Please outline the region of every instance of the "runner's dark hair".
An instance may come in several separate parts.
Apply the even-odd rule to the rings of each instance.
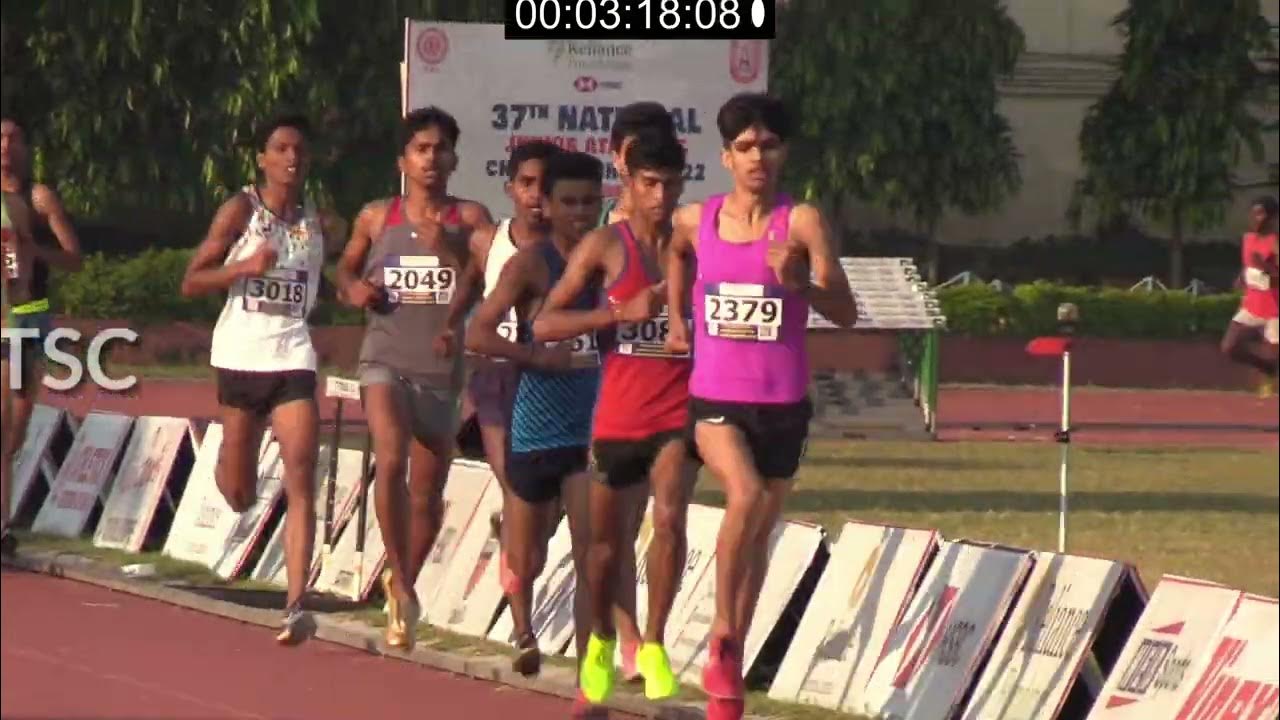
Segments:
[[[305,139],[310,140],[311,136],[311,125],[306,116],[300,113],[283,113],[272,117],[259,126],[255,136],[255,145],[258,152],[265,152],[268,141],[274,132],[281,128],[291,128],[299,132]]]
[[[1280,208],[1275,197],[1267,195],[1262,195],[1254,199],[1252,205],[1256,207],[1261,207],[1265,212],[1267,219],[1275,218],[1280,211]]]
[[[671,171],[682,172],[685,166],[686,154],[684,146],[673,136],[655,128],[646,128],[636,135],[633,143],[629,146],[625,156],[625,162],[629,174],[633,175],[643,170]]]
[[[643,101],[627,105],[618,110],[611,129],[610,137],[611,147],[615,149],[620,148],[626,138],[634,136],[645,128],[652,128],[676,136],[674,120],[666,108],[660,103],[649,101]]]
[[[408,113],[403,119],[400,125],[399,144],[402,152],[407,148],[408,144],[417,133],[432,127],[438,128],[452,147],[456,148],[460,135],[460,127],[455,117],[446,111],[436,106],[427,106]]]
[[[562,150],[554,144],[543,141],[533,141],[520,144],[511,151],[507,169],[508,179],[514,180],[521,165],[529,160],[547,160]]]
[[[741,93],[730,98],[720,109],[717,116],[717,123],[725,148],[741,134],[752,126],[759,125],[776,135],[785,143],[793,133],[793,121],[789,112],[781,101],[764,93]]]
[[[549,197],[552,193],[557,182],[564,180],[584,180],[602,184],[604,167],[601,161],[591,155],[580,152],[560,152],[547,158],[542,185],[542,194]]]

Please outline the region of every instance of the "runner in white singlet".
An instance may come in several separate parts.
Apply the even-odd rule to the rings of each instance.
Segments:
[[[246,187],[220,207],[203,242],[198,247],[183,278],[182,291],[185,297],[226,292],[227,298],[212,335],[211,363],[215,369],[223,435],[216,474],[218,487],[234,513],[249,510],[257,498],[259,449],[266,423],[270,422],[283,462],[287,505],[285,542],[288,594],[279,642],[289,644],[307,639],[315,624],[301,606],[313,558],[315,473],[318,427],[316,392],[317,359],[307,318],[315,306],[325,255],[322,225],[316,210],[301,199],[309,158],[307,121],[299,116],[273,119],[259,134],[257,160],[262,182]]]
[[[483,282],[483,297],[488,298],[497,287],[500,274],[507,263],[520,249],[529,247],[545,238],[548,229],[543,216],[541,186],[546,159],[560,152],[556,145],[539,141],[518,145],[511,153],[507,167],[508,177],[506,191],[512,202],[514,217],[502,220],[496,228],[472,235],[472,263],[465,272],[458,304],[452,310],[457,316],[470,311],[476,301],[476,288]],[[501,358],[490,358],[472,354],[470,361],[472,372],[468,389],[468,401],[474,409],[474,422],[478,428],[486,459],[504,491],[504,501],[509,495],[509,486],[505,471],[508,430],[520,367]],[[514,341],[517,336],[514,311],[499,325],[498,332],[505,339]],[[501,576],[504,588],[511,584],[504,551],[500,554]],[[500,515],[490,519],[503,548]]]

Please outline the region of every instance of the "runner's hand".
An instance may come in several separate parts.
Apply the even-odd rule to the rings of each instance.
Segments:
[[[455,332],[451,329],[446,329],[437,335],[433,342],[433,349],[438,358],[449,358],[453,356],[455,345]]]
[[[628,322],[642,322],[658,315],[666,302],[666,280],[643,289],[627,300],[615,306],[615,316],[619,321]]]
[[[274,249],[269,246],[264,245],[257,250],[254,254],[244,260],[243,268],[246,275],[250,277],[262,276],[274,267],[278,259],[278,254]]]
[[[540,370],[549,371],[560,371],[572,369],[572,340],[567,340],[551,345],[535,345],[530,360],[530,365]]]
[[[767,263],[774,272],[779,284],[791,290],[797,290],[804,287],[809,282],[809,270],[807,260],[807,249],[803,242],[790,237],[784,242],[778,241],[771,235],[767,252]]]
[[[342,294],[344,301],[353,308],[367,308],[379,303],[384,295],[383,290],[364,280],[357,280],[349,285]]]
[[[670,318],[667,336],[664,347],[667,352],[674,354],[681,354],[690,352],[689,334],[687,322],[680,318]]]

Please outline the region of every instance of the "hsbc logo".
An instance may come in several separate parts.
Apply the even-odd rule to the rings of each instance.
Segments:
[[[574,80],[574,86],[577,91],[585,93],[595,92],[597,89],[616,90],[622,89],[622,83],[618,81],[599,81],[595,78],[590,76],[580,76]]]

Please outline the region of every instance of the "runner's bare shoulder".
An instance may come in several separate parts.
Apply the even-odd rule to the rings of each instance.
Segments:
[[[457,199],[458,213],[463,225],[474,228],[495,225],[491,214],[485,206],[477,201],[462,199]]]
[[[677,208],[672,217],[673,242],[680,246],[687,243],[690,247],[696,245],[699,226],[702,218],[702,203],[690,203]]]

